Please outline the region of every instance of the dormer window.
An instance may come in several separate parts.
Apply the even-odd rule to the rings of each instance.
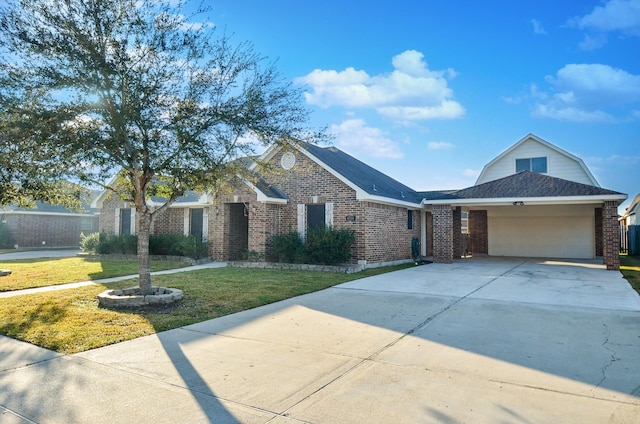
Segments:
[[[537,157],[535,158],[528,158],[516,159],[516,173],[527,171],[539,173],[547,173],[547,157]]]

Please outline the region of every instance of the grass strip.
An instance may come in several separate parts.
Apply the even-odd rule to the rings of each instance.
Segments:
[[[626,278],[634,289],[640,294],[640,256],[636,256],[620,255],[620,264],[621,262],[620,270],[625,278]]]
[[[24,341],[65,354],[76,353],[199,322],[327,288],[340,283],[407,267],[407,265],[366,270],[356,274],[342,274],[305,271],[224,268],[208,269],[154,277],[154,285],[181,289],[184,293],[184,299],[176,304],[165,307],[112,310],[98,307],[96,295],[107,289],[137,286],[137,280],[133,280],[52,292],[20,296],[0,300],[0,334]]]
[[[68,257],[70,258],[51,258],[16,260],[0,262],[0,269],[10,269],[13,274],[0,278],[0,291],[9,291],[71,283],[120,276],[138,274],[138,264],[137,260],[90,258]],[[187,266],[187,263],[176,261],[151,261],[151,271],[159,271]]]

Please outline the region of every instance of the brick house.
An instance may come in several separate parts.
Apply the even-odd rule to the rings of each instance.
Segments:
[[[617,269],[619,244],[617,206],[626,199],[626,195],[601,188],[582,160],[534,135],[529,134],[486,165],[474,186],[462,190],[417,192],[334,147],[321,147],[305,143],[273,147],[263,154],[259,162],[268,165],[259,169],[257,163],[250,167],[256,178],[238,180],[230,191],[214,196],[192,194],[178,201],[155,223],[153,232],[182,232],[186,234],[200,231],[210,244],[210,255],[215,260],[238,260],[248,252],[272,261],[271,236],[295,230],[304,236],[308,228],[321,224],[354,231],[355,241],[350,262],[368,266],[374,266],[411,260],[412,239],[419,238],[422,256],[432,256],[435,262],[449,263],[463,254],[462,223],[467,216],[473,254],[575,258],[591,258],[602,256],[609,269]],[[135,218],[122,202],[101,196],[100,231],[134,232]]]
[[[0,209],[0,224],[6,225],[13,238],[15,244],[19,247],[79,247],[82,232],[86,235],[98,231],[98,211],[89,209],[84,212],[73,211],[60,206],[40,202],[36,202],[35,207],[31,208],[26,208],[14,206],[8,206]]]

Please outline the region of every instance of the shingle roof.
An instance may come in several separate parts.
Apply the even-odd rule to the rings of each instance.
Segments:
[[[255,187],[267,197],[274,199],[288,199],[288,196],[277,187],[274,185],[269,183],[262,178],[259,178],[255,183]]]
[[[559,197],[582,196],[617,195],[621,193],[586,184],[579,183],[528,171],[522,171],[522,172],[482,184],[457,191],[453,194],[454,198],[461,199],[509,198],[520,197],[524,198],[533,197]]]
[[[328,147],[324,148],[312,144],[302,143],[301,147],[321,161],[326,165],[365,192],[370,195],[375,196],[384,197],[396,200],[414,203],[420,203],[422,198],[416,191],[362,162],[342,151],[334,147]]]

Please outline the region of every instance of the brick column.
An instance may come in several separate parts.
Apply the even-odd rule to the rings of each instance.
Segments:
[[[453,254],[455,259],[460,259],[462,256],[463,247],[462,244],[461,221],[462,214],[461,208],[459,206],[452,210],[453,216],[453,226],[452,224],[453,232]]]
[[[453,247],[453,212],[450,205],[433,205],[433,260],[437,263],[453,263],[454,256]]]
[[[472,245],[471,250],[472,254],[488,254],[488,225],[487,210],[473,210],[469,212],[469,230],[471,237],[471,243]]]
[[[603,208],[594,208],[595,220],[595,257],[603,257],[603,236],[604,232],[603,227]]]
[[[619,257],[620,241],[619,224],[617,210],[617,201],[605,201],[602,211],[603,243],[603,255],[604,263],[608,270],[619,270],[620,264]]]

